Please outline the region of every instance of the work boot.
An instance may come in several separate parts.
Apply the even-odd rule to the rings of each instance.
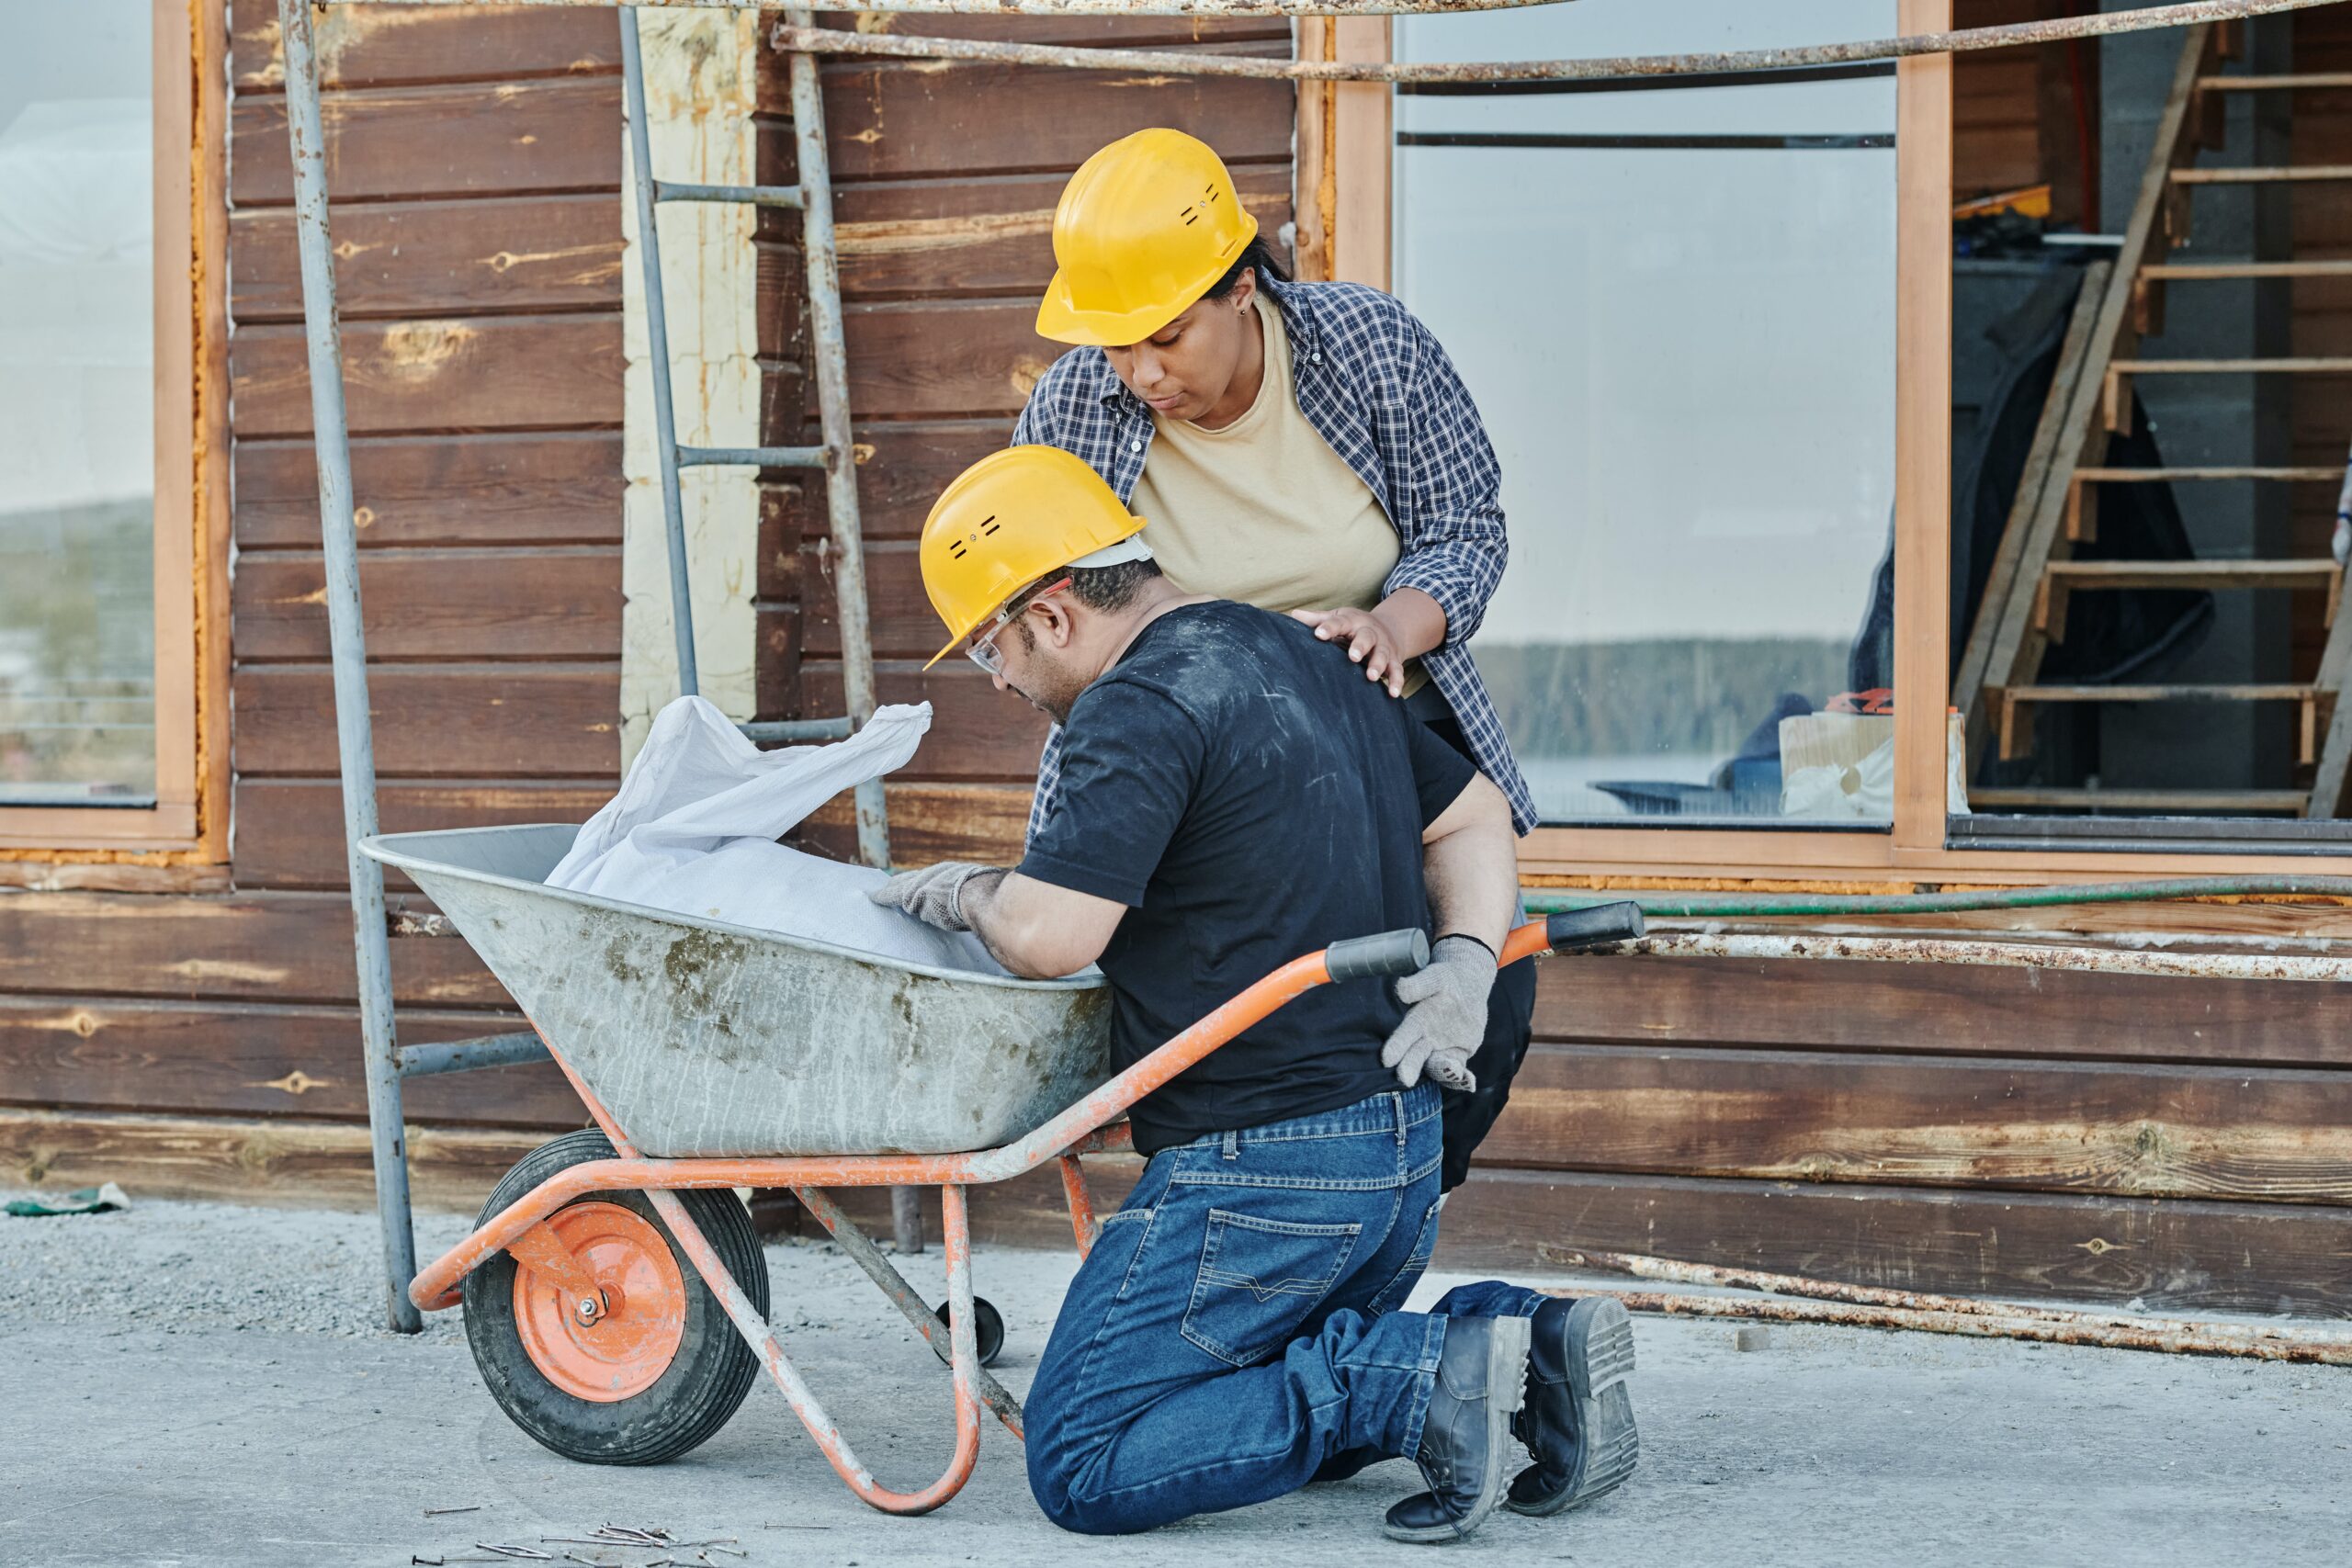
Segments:
[[[1415,1460],[1431,1490],[1403,1500],[1387,1510],[1384,1529],[1390,1539],[1413,1542],[1448,1541],[1468,1536],[1501,1499],[1510,1454],[1511,1417],[1523,1402],[1528,1378],[1530,1326],[1525,1317],[1463,1317],[1449,1318]]]
[[[1638,1438],[1626,1380],[1634,1367],[1634,1347],[1628,1312],[1615,1298],[1546,1301],[1532,1316],[1529,1380],[1524,1407],[1512,1427],[1536,1462],[1511,1481],[1507,1506],[1522,1515],[1549,1516],[1592,1501],[1621,1485],[1636,1467]]]

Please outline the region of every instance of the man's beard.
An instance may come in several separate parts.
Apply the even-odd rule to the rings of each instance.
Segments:
[[[1030,657],[1023,682],[1007,677],[1007,683],[1019,696],[1059,725],[1067,725],[1073,704],[1089,682],[1075,680],[1046,660],[1036,659],[1037,644],[1025,624],[1014,627]]]
[[[1033,707],[1045,714],[1058,726],[1067,724],[1076,696],[1082,687],[1066,692],[1044,691],[1034,693],[1023,684],[1008,681],[1012,689]]]

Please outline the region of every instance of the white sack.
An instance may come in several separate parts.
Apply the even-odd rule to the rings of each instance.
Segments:
[[[931,721],[930,705],[884,706],[852,738],[836,743],[762,752],[714,705],[700,697],[681,697],[663,707],[616,796],[582,827],[572,847],[546,879],[548,886],[832,944],[899,961],[996,974],[1002,971],[969,934],[942,932],[865,897],[888,874],[804,853],[775,842],[835,795],[895,770],[911,759]]]
[[[1885,822],[1892,820],[1894,741],[1890,738],[1854,763],[1801,767],[1789,773],[1783,783],[1781,815],[1785,818]]]

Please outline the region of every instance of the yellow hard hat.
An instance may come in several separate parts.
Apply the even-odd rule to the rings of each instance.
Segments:
[[[1260,226],[1243,207],[1230,175],[1216,151],[1191,135],[1169,128],[1139,130],[1098,151],[1071,176],[1056,210],[1051,239],[1058,267],[1039,308],[1035,331],[1048,339],[1077,344],[1124,346],[1148,339],[1197,300],[1233,265]]]
[[[1122,560],[1150,558],[1150,550],[1136,535],[1145,524],[1128,511],[1103,479],[1083,460],[1059,447],[1016,446],[991,454],[964,471],[946,487],[927,517],[919,540],[919,561],[927,594],[951,636],[929,664],[936,663],[1025,588],[1061,568],[1109,566]]]

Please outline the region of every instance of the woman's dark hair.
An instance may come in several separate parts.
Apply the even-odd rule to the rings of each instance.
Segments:
[[[1246,269],[1253,269],[1261,285],[1269,277],[1280,282],[1289,282],[1289,276],[1261,233],[1251,238],[1238,259],[1217,281],[1206,290],[1204,299],[1220,299],[1228,296],[1238,284],[1241,273]]]

